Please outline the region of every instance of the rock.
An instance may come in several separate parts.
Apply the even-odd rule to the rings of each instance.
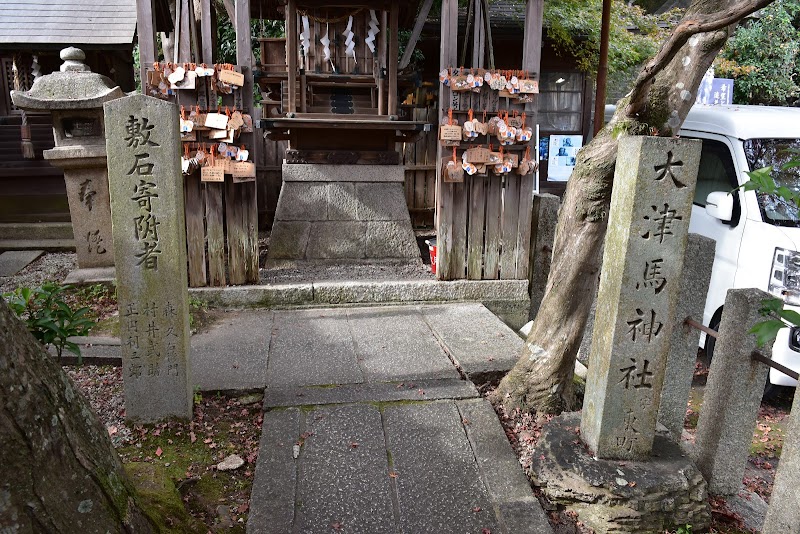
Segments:
[[[218,522],[215,529],[219,530],[232,528],[234,526],[234,522],[231,516],[229,508],[227,505],[220,505],[216,507],[217,519]]]
[[[255,404],[261,402],[263,398],[263,394],[251,394],[245,395],[239,398],[239,403],[244,406]]]
[[[225,458],[223,461],[216,465],[217,470],[222,471],[229,471],[237,469],[244,465],[244,460],[239,456],[234,454]]]

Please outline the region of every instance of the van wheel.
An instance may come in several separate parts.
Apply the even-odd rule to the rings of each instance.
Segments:
[[[706,360],[706,364],[710,370],[710,368],[714,353],[716,341],[717,339],[707,334],[705,346]],[[779,388],[773,384],[769,382],[769,377],[767,377],[762,398],[764,400],[772,399],[778,392]],[[708,327],[718,332],[721,319],[721,314],[715,314]]]

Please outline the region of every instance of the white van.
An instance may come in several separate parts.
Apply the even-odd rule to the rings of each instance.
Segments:
[[[800,210],[794,205],[781,199],[752,191],[731,191],[749,180],[745,172],[769,166],[779,170],[792,156],[786,149],[800,149],[800,109],[757,106],[708,106],[694,105],[680,131],[681,137],[703,140],[702,152],[690,225],[690,231],[716,240],[715,258],[704,314],[704,324],[717,330],[727,290],[733,288],[760,288],[784,300],[788,307],[800,311]],[[772,350],[772,359],[796,371],[800,370],[800,328],[783,328],[778,334]],[[784,185],[795,191],[800,190],[800,167],[785,171],[774,170],[772,175],[778,185]],[[769,383],[796,387],[797,381],[772,368],[769,374]],[[714,339],[701,339],[709,355],[713,354]]]

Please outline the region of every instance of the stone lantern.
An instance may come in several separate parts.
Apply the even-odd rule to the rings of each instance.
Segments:
[[[77,253],[78,270],[67,276],[67,282],[82,282],[114,279],[114,261],[103,111],[103,103],[125,96],[124,92],[107,77],[94,73],[84,63],[85,53],[77,48],[71,47],[61,50],[60,57],[64,62],[59,71],[38,78],[28,92],[11,91],[13,105],[25,110],[48,111],[52,114],[55,148],[44,151],[44,158],[56,167],[63,168]]]

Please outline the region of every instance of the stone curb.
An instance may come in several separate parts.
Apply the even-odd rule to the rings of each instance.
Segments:
[[[271,408],[311,405],[344,404],[363,402],[426,401],[445,399],[461,399],[478,397],[477,388],[470,382],[458,379],[442,379],[438,380],[409,380],[401,382],[349,384],[327,387],[266,388],[263,402],[265,410]]]

